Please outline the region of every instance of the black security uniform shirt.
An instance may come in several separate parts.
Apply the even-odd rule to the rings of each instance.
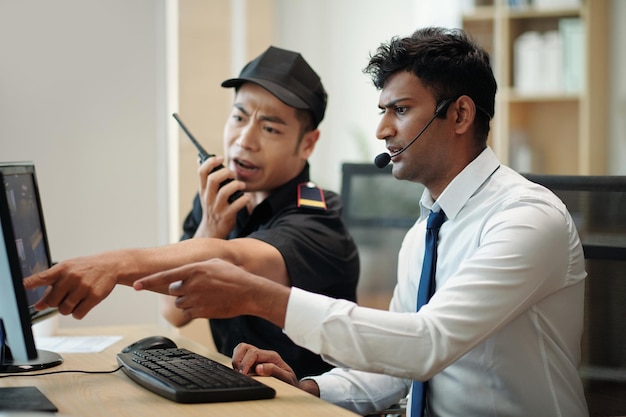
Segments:
[[[309,168],[308,163],[303,171],[295,178],[277,189],[250,213],[245,208],[238,213],[236,226],[227,239],[247,237],[261,240],[277,248],[283,256],[292,285],[310,291],[334,297],[356,301],[356,290],[359,272],[359,262],[357,249],[341,218],[342,200],[335,192],[323,191],[327,209],[312,207],[298,207],[298,185],[309,182]],[[250,343],[260,348],[277,351],[294,370],[299,378],[310,375],[317,375],[331,368],[321,357],[294,344],[278,327],[263,319],[251,316],[240,316],[229,319],[211,319],[210,324],[215,344],[221,353],[231,356],[234,348],[240,342]],[[193,208],[184,221],[182,239],[192,238],[200,222],[202,211],[198,195],[195,196]]]

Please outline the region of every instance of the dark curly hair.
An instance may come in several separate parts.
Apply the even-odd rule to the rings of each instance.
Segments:
[[[374,86],[381,90],[389,77],[399,71],[411,72],[418,77],[423,84],[432,91],[437,103],[447,99],[455,99],[462,95],[466,95],[473,99],[478,111],[475,122],[476,139],[486,142],[490,127],[489,123],[494,114],[495,96],[497,86],[490,63],[489,54],[469,37],[463,30],[429,27],[415,31],[410,37],[394,37],[387,43],[381,44],[372,56],[363,72],[371,76]]]

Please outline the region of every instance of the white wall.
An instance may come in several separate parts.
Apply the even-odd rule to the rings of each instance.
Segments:
[[[36,165],[53,259],[58,260],[123,247],[139,247],[154,246],[167,241],[167,199],[165,153],[165,93],[164,0],[1,0],[0,8],[0,161],[31,160]],[[62,326],[127,323],[156,323],[159,318],[156,295],[136,294],[129,288],[117,288],[112,295],[81,322],[65,317],[60,320]]]
[[[385,151],[384,142],[376,140],[375,131],[379,118],[378,95],[369,78],[362,71],[368,61],[370,51],[374,51],[377,46],[395,35],[405,36],[413,32],[417,26],[416,0],[394,0],[390,2],[381,2],[377,0],[277,0],[277,26],[275,35],[277,46],[300,51],[311,65],[320,75],[329,95],[329,100],[325,118],[320,127],[322,134],[311,160],[313,179],[322,187],[340,191],[341,163],[346,161],[355,162],[372,161],[376,154]]]

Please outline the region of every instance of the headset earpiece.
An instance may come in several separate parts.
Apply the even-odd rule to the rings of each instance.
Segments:
[[[446,99],[439,103],[436,108],[434,113],[435,117],[441,117],[447,110],[449,106],[454,100],[455,99]]]

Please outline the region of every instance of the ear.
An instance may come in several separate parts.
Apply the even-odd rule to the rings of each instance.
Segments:
[[[468,95],[462,95],[453,103],[452,107],[454,111],[453,115],[455,122],[455,130],[457,134],[464,134],[473,126],[476,113],[476,107],[474,102]]]
[[[315,129],[305,133],[300,144],[299,149],[300,156],[304,159],[308,159],[312,153],[319,138],[320,134],[319,129]]]

